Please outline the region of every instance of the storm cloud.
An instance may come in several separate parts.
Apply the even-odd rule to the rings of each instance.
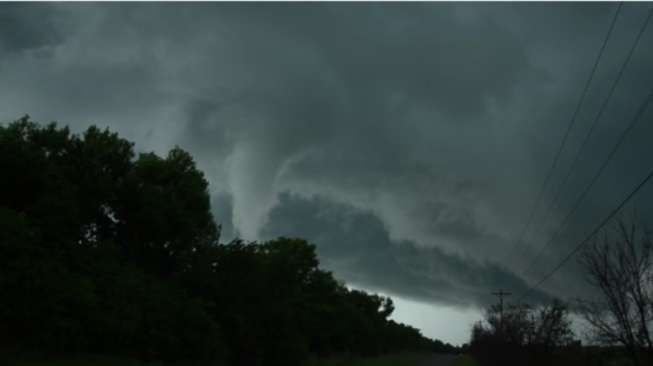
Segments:
[[[302,197],[282,192],[277,205],[270,212],[270,220],[263,228],[262,235],[270,237],[292,234],[312,239],[316,245],[319,257],[324,259],[322,265],[347,282],[364,288],[392,293],[412,299],[455,306],[469,306],[470,301],[476,304],[485,304],[491,301],[491,294],[486,290],[499,284],[522,292],[528,288],[522,280],[495,263],[480,262],[471,258],[446,253],[434,246],[425,248],[409,241],[396,242],[390,239],[388,231],[377,216],[343,203],[339,204],[323,197]],[[534,298],[540,300],[548,298],[545,294],[536,293]]]
[[[263,240],[277,235],[302,236],[316,243],[322,262],[340,278],[363,287],[418,300],[457,306],[480,306],[490,301],[489,293],[499,287],[519,293],[551,267],[650,170],[652,112],[648,111],[561,237],[552,243],[530,273],[523,273],[537,248],[546,242],[653,84],[653,29],[646,32],[573,176],[563,190],[561,204],[546,221],[540,212],[523,243],[515,245],[571,115],[615,9],[613,4],[115,4],[2,4],[0,12],[0,119],[8,122],[27,113],[39,121],[57,120],[80,130],[92,124],[108,126],[135,141],[138,149],[162,152],[177,144],[192,153],[210,180],[216,219],[222,224],[224,240],[237,236],[250,240]],[[623,9],[574,130],[542,202],[547,206],[648,11],[646,4],[626,4]],[[534,295],[541,297],[580,294],[586,288],[573,262]],[[637,207],[647,218],[652,190],[637,196]]]

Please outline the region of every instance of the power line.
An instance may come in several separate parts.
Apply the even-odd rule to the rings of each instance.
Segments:
[[[609,91],[593,121],[581,145],[576,154],[574,159],[562,181],[553,199],[548,207],[546,208],[543,222],[546,222],[552,212],[554,207],[558,208],[558,201],[565,185],[572,174],[576,165],[579,161],[583,151],[587,144],[598,123],[606,109],[609,102],[612,97],[617,86],[623,75],[625,70],[633,55],[636,48],[640,41],[642,36],[647,28],[653,15],[653,7],[649,12],[636,37],[631,47],[618,72],[617,76],[610,87]]]
[[[569,220],[579,207],[593,186],[602,174],[626,138],[629,133],[635,126],[650,104],[653,100],[653,90],[652,88],[648,95],[637,111],[634,117],[626,128],[622,133],[610,152],[596,173],[575,202],[572,208],[564,218],[555,234],[542,246],[534,258],[526,268],[532,269],[539,258],[547,247],[561,234]]]
[[[492,292],[492,295],[497,296],[499,299],[499,312],[500,316],[499,321],[500,321],[499,328],[500,332],[503,332],[504,304],[504,297],[511,296],[512,294],[511,292],[507,292],[502,290],[500,290],[496,292]]]
[[[620,1],[614,14],[605,37],[597,55],[589,76],[585,83],[582,93],[569,122],[558,149],[554,157],[551,167],[550,167],[535,201],[528,219],[524,227],[513,245],[513,252],[522,241],[526,233],[528,228],[532,223],[536,212],[545,191],[547,185],[551,178],[570,133],[575,123],[578,114],[584,101],[606,47],[609,39],[612,33],[623,4],[624,3]]]
[[[552,276],[570,260],[584,246],[613,218],[653,177],[653,170],[651,170],[647,176],[638,184],[604,220],[600,222],[594,230],[588,235],[570,252],[549,272],[538,281],[535,285],[531,286],[519,297],[518,302],[522,301],[528,293],[537,288]]]
[[[504,304],[504,297],[511,296],[512,294],[511,292],[507,292],[502,290],[498,290],[500,291],[492,292],[492,295],[497,296],[499,299],[500,312],[502,316]]]

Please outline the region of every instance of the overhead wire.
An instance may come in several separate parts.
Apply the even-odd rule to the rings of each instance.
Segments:
[[[590,182],[585,188],[575,202],[572,208],[561,222],[556,232],[540,249],[529,265],[526,268],[528,272],[534,270],[534,265],[540,257],[545,249],[558,237],[571,218],[596,182],[627,136],[653,99],[653,89],[649,95],[640,106],[635,116],[628,126],[623,132],[597,172],[595,174]],[[551,202],[557,202],[562,191],[564,185],[574,170],[579,158],[589,139],[599,120],[603,114],[615,90],[617,85],[641,38],[648,26],[653,15],[653,8],[650,9],[646,18],[638,33],[632,46],[623,64],[622,64],[617,77],[611,86],[608,96],[604,100],[594,120],[590,129],[586,135],[577,154],[568,171],[553,201]]]
[[[527,290],[519,296],[517,302],[521,302],[529,293],[536,289],[555,274],[559,270],[576,254],[606,225],[611,221],[618,212],[653,178],[653,170],[651,170],[645,178],[637,184],[633,190],[620,202],[618,206],[609,213],[590,233],[551,270],[544,275],[539,281],[532,286],[529,286]]]
[[[540,249],[527,268],[533,268],[535,264],[539,259],[545,250],[562,232],[573,215],[579,207],[593,186],[602,174],[616,153],[619,148],[623,143],[630,132],[635,126],[650,104],[653,100],[653,89],[651,89],[648,96],[638,109],[636,114],[627,127],[622,133],[617,141],[604,161],[578,198],[571,209],[563,219],[556,232]]]
[[[648,26],[653,15],[653,9],[651,9],[648,14],[637,35],[629,51],[620,68],[616,77],[611,85],[608,93],[604,99],[587,133],[584,137],[582,142],[559,187],[550,203],[544,212],[543,222],[546,222],[550,216],[558,207],[559,202],[563,189],[570,177],[572,175],[589,140],[597,126],[611,99],[640,41]]]
[[[619,2],[616,9],[593,65],[588,78],[585,83],[582,92],[571,118],[568,123],[567,127],[553,160],[530,212],[529,217],[521,232],[515,241],[512,250],[514,252],[523,240],[528,229],[532,223],[545,191],[548,184],[558,163],[561,154],[568,139],[570,133],[576,121],[578,115],[583,104],[599,64],[602,58],[608,42],[614,29],[618,17],[623,6],[623,2]]]

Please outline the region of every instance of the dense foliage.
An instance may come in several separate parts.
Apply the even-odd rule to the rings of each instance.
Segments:
[[[41,127],[25,118],[0,128],[0,247],[0,342],[7,348],[69,354],[77,352],[100,353],[167,361],[192,360],[224,361],[235,365],[295,365],[303,363],[309,355],[368,354],[402,350],[430,350],[451,351],[453,347],[424,338],[416,329],[387,319],[394,309],[391,299],[348,289],[319,267],[314,246],[301,239],[281,238],[263,243],[247,243],[237,240],[227,244],[219,244],[219,231],[211,214],[207,182],[189,154],[176,147],[164,158],[151,153],[135,155],[132,144],[111,132],[92,127],[79,136],[53,124]]]

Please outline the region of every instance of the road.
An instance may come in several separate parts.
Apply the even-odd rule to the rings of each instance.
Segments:
[[[425,360],[418,366],[454,366],[456,362],[460,356],[454,355],[434,355]]]

